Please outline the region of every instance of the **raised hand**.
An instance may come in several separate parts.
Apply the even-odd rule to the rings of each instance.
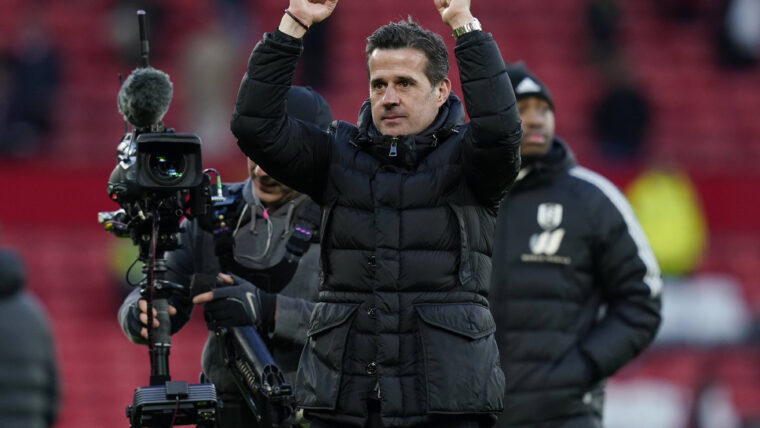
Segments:
[[[453,29],[464,25],[472,21],[473,17],[470,11],[470,0],[434,0],[435,5],[442,18],[443,22]]]
[[[321,22],[331,15],[335,8],[339,0],[290,0],[289,11],[306,25],[310,26],[314,23]]]

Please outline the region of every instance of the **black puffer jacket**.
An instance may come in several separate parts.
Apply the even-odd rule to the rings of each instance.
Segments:
[[[535,427],[544,422],[558,423],[565,418],[584,416],[600,421],[603,401],[603,380],[631,360],[652,341],[660,323],[660,295],[661,281],[657,264],[644,235],[623,195],[607,180],[595,173],[577,165],[572,155],[563,143],[556,139],[548,155],[531,166],[527,175],[517,181],[501,205],[498,219],[490,300],[497,327],[497,339],[507,380],[505,409],[497,425],[501,427]]]
[[[232,128],[243,151],[275,178],[307,194],[323,206],[322,263],[325,277],[308,332],[309,338],[301,358],[297,388],[300,404],[314,416],[359,425],[367,418],[366,399],[380,398],[383,421],[387,426],[423,422],[436,413],[493,415],[501,411],[504,380],[493,335],[495,327],[486,300],[491,263],[492,237],[497,203],[516,175],[519,164],[518,143],[522,133],[513,95],[498,49],[490,36],[476,31],[460,38],[455,49],[472,123],[465,124],[462,104],[452,94],[429,129],[416,136],[393,137],[378,135],[372,122],[368,103],[362,107],[358,127],[341,122],[328,133],[286,117],[282,104],[300,49],[300,42],[278,32],[266,35],[253,51],[238,97]],[[399,155],[389,156],[391,144]]]

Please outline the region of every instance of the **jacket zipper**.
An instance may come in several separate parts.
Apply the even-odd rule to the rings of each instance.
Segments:
[[[397,146],[398,138],[399,137],[395,136],[391,138],[391,143],[390,150],[388,156],[391,157],[397,157],[398,153],[397,152]]]

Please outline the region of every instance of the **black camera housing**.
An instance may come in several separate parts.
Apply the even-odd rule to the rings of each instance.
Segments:
[[[150,194],[175,192],[197,188],[202,185],[205,177],[202,171],[201,140],[197,135],[168,132],[156,133],[127,133],[119,144],[118,151],[118,162],[109,179],[107,191],[113,200],[122,204],[148,198]]]
[[[201,150],[201,142],[198,136],[194,134],[182,134],[167,132],[160,133],[147,133],[139,134],[136,140],[136,182],[139,188],[146,190],[177,190],[194,188],[202,184],[204,176],[202,171]]]
[[[183,216],[193,217],[205,213],[210,203],[209,178],[202,170],[201,141],[196,134],[166,132],[132,132],[125,134],[117,149],[118,163],[109,177],[107,191],[110,198],[121,206],[123,212],[99,213],[99,221],[118,236],[130,236],[136,245],[140,245],[146,241],[154,220],[160,225],[157,246],[158,252],[176,250],[180,221]],[[148,258],[143,249],[141,245],[141,259]],[[122,219],[118,222],[110,221],[116,218]]]

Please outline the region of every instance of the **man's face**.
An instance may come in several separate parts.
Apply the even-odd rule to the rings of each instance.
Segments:
[[[400,49],[377,49],[373,51],[368,60],[370,83],[370,97],[373,122],[382,135],[411,135],[419,133],[428,127],[436,117],[439,107],[445,102],[449,95],[451,83],[448,77],[433,87],[424,72],[428,60],[421,50],[410,48]]]
[[[554,137],[555,127],[555,117],[549,103],[543,99],[538,97],[528,96],[517,101],[517,107],[522,121],[523,135],[520,146],[521,156],[528,159],[542,156],[548,152]]]
[[[265,171],[252,161],[249,158],[247,162],[250,176],[253,182],[253,188],[256,195],[263,204],[265,206],[271,209],[275,209],[296,197],[299,194],[294,190],[277,181],[268,175]]]

